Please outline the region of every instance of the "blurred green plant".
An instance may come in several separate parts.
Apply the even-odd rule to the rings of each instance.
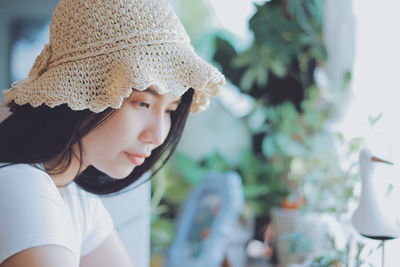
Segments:
[[[181,205],[188,191],[211,170],[222,170],[237,171],[243,179],[246,204],[257,217],[269,216],[270,207],[279,205],[286,196],[304,197],[307,201],[307,207],[312,210],[321,211],[345,211],[349,200],[354,197],[353,190],[357,175],[354,169],[355,163],[354,156],[362,144],[361,139],[345,140],[342,134],[333,134],[328,125],[337,110],[336,104],[324,98],[315,80],[315,71],[318,65],[322,65],[327,57],[322,38],[322,10],[323,0],[290,1],[286,0],[272,0],[256,6],[256,12],[249,22],[249,26],[254,35],[253,43],[244,51],[238,53],[230,42],[220,37],[216,38],[214,59],[220,66],[227,78],[244,93],[253,98],[255,103],[251,112],[240,119],[251,133],[251,150],[236,152],[241,154],[241,161],[236,164],[228,163],[218,152],[197,162],[184,154],[176,154],[153,181],[152,205],[153,209],[152,232],[152,249],[163,248],[172,240],[174,233],[173,225]],[[337,150],[339,146],[344,151],[342,155],[346,162],[342,163]],[[344,76],[343,89],[347,88],[350,74]],[[259,226],[264,228],[266,220]]]
[[[338,103],[323,95],[316,81],[315,71],[319,65],[323,65],[327,57],[322,36],[323,0],[290,1],[284,0],[272,0],[256,6],[257,10],[248,25],[254,34],[253,44],[245,51],[238,53],[229,42],[221,38],[217,39],[217,49],[214,58],[221,66],[223,71],[230,81],[244,93],[254,98],[256,103],[251,113],[243,119],[253,136],[253,154],[260,159],[258,164],[273,166],[269,171],[275,178],[260,181],[259,188],[267,187],[272,180],[276,179],[284,182],[290,194],[289,198],[305,198],[307,208],[316,211],[345,211],[349,202],[354,196],[353,188],[357,180],[357,173],[354,168],[356,163],[355,156],[363,143],[361,139],[345,140],[342,134],[333,132],[329,127],[329,123],[336,115]],[[343,89],[336,92],[342,96],[347,87],[351,77],[350,73],[346,73],[343,78]],[[339,155],[338,149],[346,152]],[[347,162],[341,162],[343,158]]]
[[[322,0],[293,1],[277,0],[272,0],[256,6],[256,12],[249,22],[249,26],[254,34],[254,40],[251,46],[245,51],[238,53],[229,42],[221,38],[217,39],[214,60],[220,64],[223,71],[230,81],[244,93],[254,98],[256,102],[252,112],[242,119],[252,134],[253,148],[251,152],[257,160],[259,165],[271,167],[268,171],[272,176],[267,180],[261,180],[257,188],[269,187],[269,183],[277,180],[288,183],[288,177],[291,170],[291,163],[294,158],[306,154],[308,149],[306,142],[312,139],[303,139],[323,128],[326,117],[326,111],[315,108],[311,111],[311,104],[316,104],[314,100],[317,90],[309,89],[316,87],[314,79],[314,72],[318,63],[322,63],[326,58],[326,54],[322,40]],[[281,195],[279,199],[274,198],[274,204],[279,203],[286,195]],[[288,184],[287,192],[296,186]],[[269,213],[269,209],[264,209],[265,214]],[[263,191],[266,196],[269,191]],[[261,188],[258,193],[263,194]]]
[[[330,249],[325,250],[321,254],[314,257],[310,260],[308,260],[306,266],[313,267],[339,267],[362,266],[374,266],[367,260],[375,250],[380,248],[373,249],[369,248],[358,236],[350,235],[343,248],[337,248],[339,247],[332,236],[329,238],[332,244]]]
[[[328,248],[315,254],[314,244],[307,235],[298,232],[294,232],[281,237],[288,242],[287,253],[291,263],[296,263],[302,266],[313,267],[338,267],[361,266],[372,266],[367,259],[372,255],[372,253],[381,247],[378,246],[377,248],[373,249],[366,245],[365,241],[358,236],[351,234],[342,246],[336,245],[336,240],[333,235],[329,235],[328,239],[330,243]]]
[[[278,105],[288,100],[298,105],[304,99],[304,92],[310,86],[314,84],[314,70],[318,62],[322,62],[327,58],[322,39],[322,10],[323,0],[290,1],[282,0],[266,1],[263,5],[256,5],[256,12],[249,22],[249,27],[254,34],[254,41],[248,49],[240,53],[236,52],[233,45],[221,38],[217,38],[217,51],[214,58],[221,66],[224,73],[231,81],[243,91],[263,102],[263,104]]]
[[[262,151],[265,156],[270,159],[287,186],[290,193],[296,197],[306,198],[306,209],[314,211],[347,212],[350,201],[356,201],[355,186],[359,181],[359,175],[357,169],[357,155],[363,144],[363,140],[359,138],[345,140],[343,134],[333,131],[327,126],[327,122],[331,117],[331,110],[322,100],[316,87],[311,87],[306,98],[301,104],[302,112],[297,111],[292,103],[287,102],[275,107],[267,107],[265,115],[268,122],[265,130],[266,134],[262,142]]]

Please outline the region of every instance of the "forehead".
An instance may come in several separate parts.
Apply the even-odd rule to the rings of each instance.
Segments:
[[[176,103],[175,102],[179,103],[181,97],[169,92],[163,94],[159,94],[155,88],[154,87],[150,87],[145,90],[142,91],[138,90],[134,90],[131,96],[144,95],[142,94],[149,95],[150,95],[166,102]]]

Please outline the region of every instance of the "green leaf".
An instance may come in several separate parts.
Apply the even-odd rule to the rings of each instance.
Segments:
[[[358,138],[355,138],[351,139],[349,143],[349,147],[352,152],[355,152],[360,150],[364,143],[364,138],[360,138],[362,137]]]
[[[244,53],[236,57],[231,61],[233,63],[231,63],[234,68],[237,68],[246,67],[250,65],[254,62],[254,58],[251,53]]]
[[[259,87],[263,87],[267,84],[268,80],[268,72],[263,66],[259,65],[257,67],[257,84]]]
[[[252,184],[256,183],[257,174],[259,171],[259,167],[261,163],[259,161],[250,150],[247,150],[243,151],[241,156],[240,167],[243,179],[245,184]]]
[[[262,150],[263,154],[267,157],[271,157],[276,154],[277,151],[276,146],[274,142],[273,138],[272,138],[268,136],[264,138],[262,144]]]
[[[287,71],[286,66],[282,63],[284,62],[277,60],[275,60],[271,62],[271,70],[274,74],[280,78],[282,78],[287,75]]]
[[[270,191],[270,189],[268,185],[249,185],[244,187],[244,194],[245,198],[253,198],[265,195],[269,193]]]
[[[266,69],[268,69],[270,66],[270,61],[272,60],[271,53],[272,50],[271,47],[265,44],[262,44],[259,49],[259,59],[261,63],[262,66]]]
[[[370,125],[373,127],[382,117],[383,115],[383,113],[379,113],[378,115],[374,117],[372,116],[370,116],[368,117]]]
[[[179,169],[181,173],[183,178],[192,185],[196,184],[201,180],[204,175],[204,170],[203,170],[188,156],[182,154],[178,154],[175,159],[176,161],[177,168]]]
[[[352,79],[352,75],[350,71],[348,71],[343,74],[342,89],[343,91],[347,89],[350,84],[350,83]]]
[[[307,151],[303,144],[300,143],[292,139],[291,137],[284,133],[278,133],[275,137],[276,144],[279,149],[284,155],[296,157],[301,157],[306,155]]]
[[[174,236],[174,232],[175,222],[172,220],[160,218],[156,218],[158,219],[153,219],[151,225],[151,247],[152,251],[164,251],[173,240]]]
[[[256,80],[257,79],[258,71],[253,67],[251,67],[247,69],[244,74],[240,81],[240,86],[243,91],[249,91]]]

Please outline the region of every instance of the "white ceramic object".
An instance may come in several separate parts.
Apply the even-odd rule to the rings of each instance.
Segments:
[[[391,239],[400,237],[400,233],[399,222],[395,212],[397,210],[385,195],[384,193],[379,191],[378,183],[380,182],[379,177],[374,176],[375,169],[377,164],[392,164],[392,163],[382,160],[372,155],[372,154],[367,148],[360,151],[359,160],[359,164],[362,183],[361,195],[359,205],[353,214],[352,219],[353,226],[361,234],[367,237],[377,239]]]

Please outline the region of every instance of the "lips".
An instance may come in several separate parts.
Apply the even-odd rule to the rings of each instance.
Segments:
[[[143,164],[145,160],[148,155],[140,154],[131,154],[126,152],[125,154],[126,154],[128,158],[134,165],[139,166]]]

